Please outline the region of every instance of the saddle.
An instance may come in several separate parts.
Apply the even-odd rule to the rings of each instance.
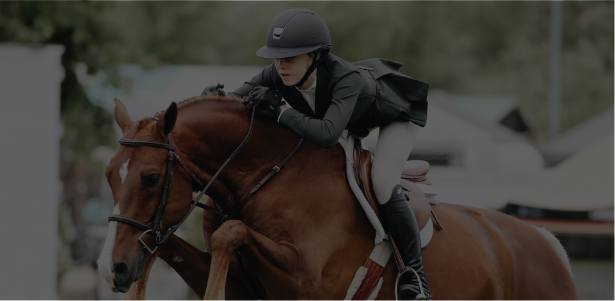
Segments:
[[[399,273],[398,278],[407,271],[395,243],[391,240],[378,243],[364,263],[357,271],[349,288],[345,299],[360,300],[371,300],[376,298],[382,285],[382,273],[392,253]],[[405,194],[414,213],[421,232],[425,229],[427,234],[428,227],[433,227],[431,223],[430,214],[433,216],[438,229],[443,230],[431,208],[430,203],[437,204],[434,197],[437,193],[426,176],[430,166],[428,162],[421,160],[410,160],[405,163],[400,182]],[[354,156],[354,173],[357,184],[376,215],[380,219],[376,198],[373,189],[371,175],[372,160],[370,152],[362,147],[359,139],[355,139],[353,148]],[[429,239],[432,237],[428,233]]]
[[[427,179],[426,175],[430,167],[428,162],[421,160],[408,160],[405,164],[401,177],[400,182],[405,194],[409,199],[409,203],[415,215],[420,229],[426,226],[431,212],[430,204],[424,192],[418,187],[416,183],[430,186],[431,182]],[[364,193],[368,202],[378,217],[380,218],[376,198],[373,189],[371,177],[371,152],[361,147],[360,140],[356,139],[354,148],[355,168],[355,176],[358,185]]]

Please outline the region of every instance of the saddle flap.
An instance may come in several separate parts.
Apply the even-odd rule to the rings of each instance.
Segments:
[[[358,185],[362,190],[368,202],[379,218],[378,204],[373,189],[371,177],[371,153],[367,150],[362,148],[360,144],[360,140],[357,139],[358,143],[355,143],[354,151],[355,169],[355,176]],[[415,183],[408,181],[403,181],[400,178],[400,182],[404,182],[402,186],[404,193],[409,198],[409,203],[416,217],[420,230],[428,223],[431,208],[428,199]],[[405,163],[413,173],[420,173],[426,179],[424,176],[427,172],[429,168],[429,164],[425,161],[419,160],[412,160]]]
[[[355,167],[355,178],[359,187],[360,187],[368,202],[378,217],[379,217],[379,212],[376,199],[373,190],[371,182],[371,153],[367,150],[363,149],[360,144],[360,140],[356,139],[359,143],[355,143],[354,151]]]

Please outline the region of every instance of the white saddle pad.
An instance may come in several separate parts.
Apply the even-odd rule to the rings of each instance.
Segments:
[[[339,144],[343,147],[346,160],[346,169],[347,179],[350,186],[361,206],[364,210],[370,222],[376,231],[376,234],[374,244],[377,245],[385,239],[388,240],[388,236],[385,232],[376,214],[367,200],[361,189],[356,182],[354,170],[354,140],[356,139],[345,130],[338,141]],[[430,216],[427,224],[420,231],[421,247],[427,246],[433,235],[433,227],[431,218]],[[362,141],[361,144],[364,149],[367,149]]]

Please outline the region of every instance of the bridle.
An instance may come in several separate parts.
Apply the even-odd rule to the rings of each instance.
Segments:
[[[176,148],[170,133],[168,135],[168,143],[163,143],[149,140],[129,139],[119,138],[119,144],[126,146],[143,146],[159,148],[168,150],[167,159],[167,166],[162,194],[154,218],[154,222],[151,226],[133,218],[124,215],[116,214],[109,215],[108,221],[113,221],[120,222],[134,227],[144,231],[138,239],[142,246],[152,254],[157,250],[158,246],[164,244],[179,227],[184,223],[196,206],[222,216],[222,222],[236,218],[239,214],[245,205],[262,186],[276,174],[280,171],[282,167],[286,164],[299,149],[304,140],[300,139],[295,148],[258,183],[232,212],[225,214],[220,206],[212,199],[216,208],[204,204],[199,202],[202,197],[230,161],[235,158],[248,141],[252,134],[255,120],[255,112],[257,105],[256,103],[252,109],[250,124],[247,135],[241,143],[222,165],[212,177],[209,182],[205,185],[187,168],[182,160],[175,152]],[[192,203],[188,212],[179,223],[170,227],[165,234],[161,236],[161,232],[163,229],[162,221],[168,201],[173,176],[172,167],[175,159],[192,179],[193,189],[196,187],[200,192],[197,198]],[[152,251],[142,239],[146,233],[151,233],[154,238],[155,246]]]

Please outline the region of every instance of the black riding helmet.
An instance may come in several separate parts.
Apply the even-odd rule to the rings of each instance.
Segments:
[[[268,31],[266,39],[266,45],[257,51],[256,55],[265,59],[272,59],[292,57],[313,52],[314,58],[312,64],[303,77],[295,86],[300,86],[304,84],[308,77],[313,71],[323,60],[328,53],[331,47],[331,42],[328,29],[323,19],[318,15],[312,11],[305,9],[290,9],[277,16],[271,24]],[[320,57],[316,60],[319,49],[321,53]]]

